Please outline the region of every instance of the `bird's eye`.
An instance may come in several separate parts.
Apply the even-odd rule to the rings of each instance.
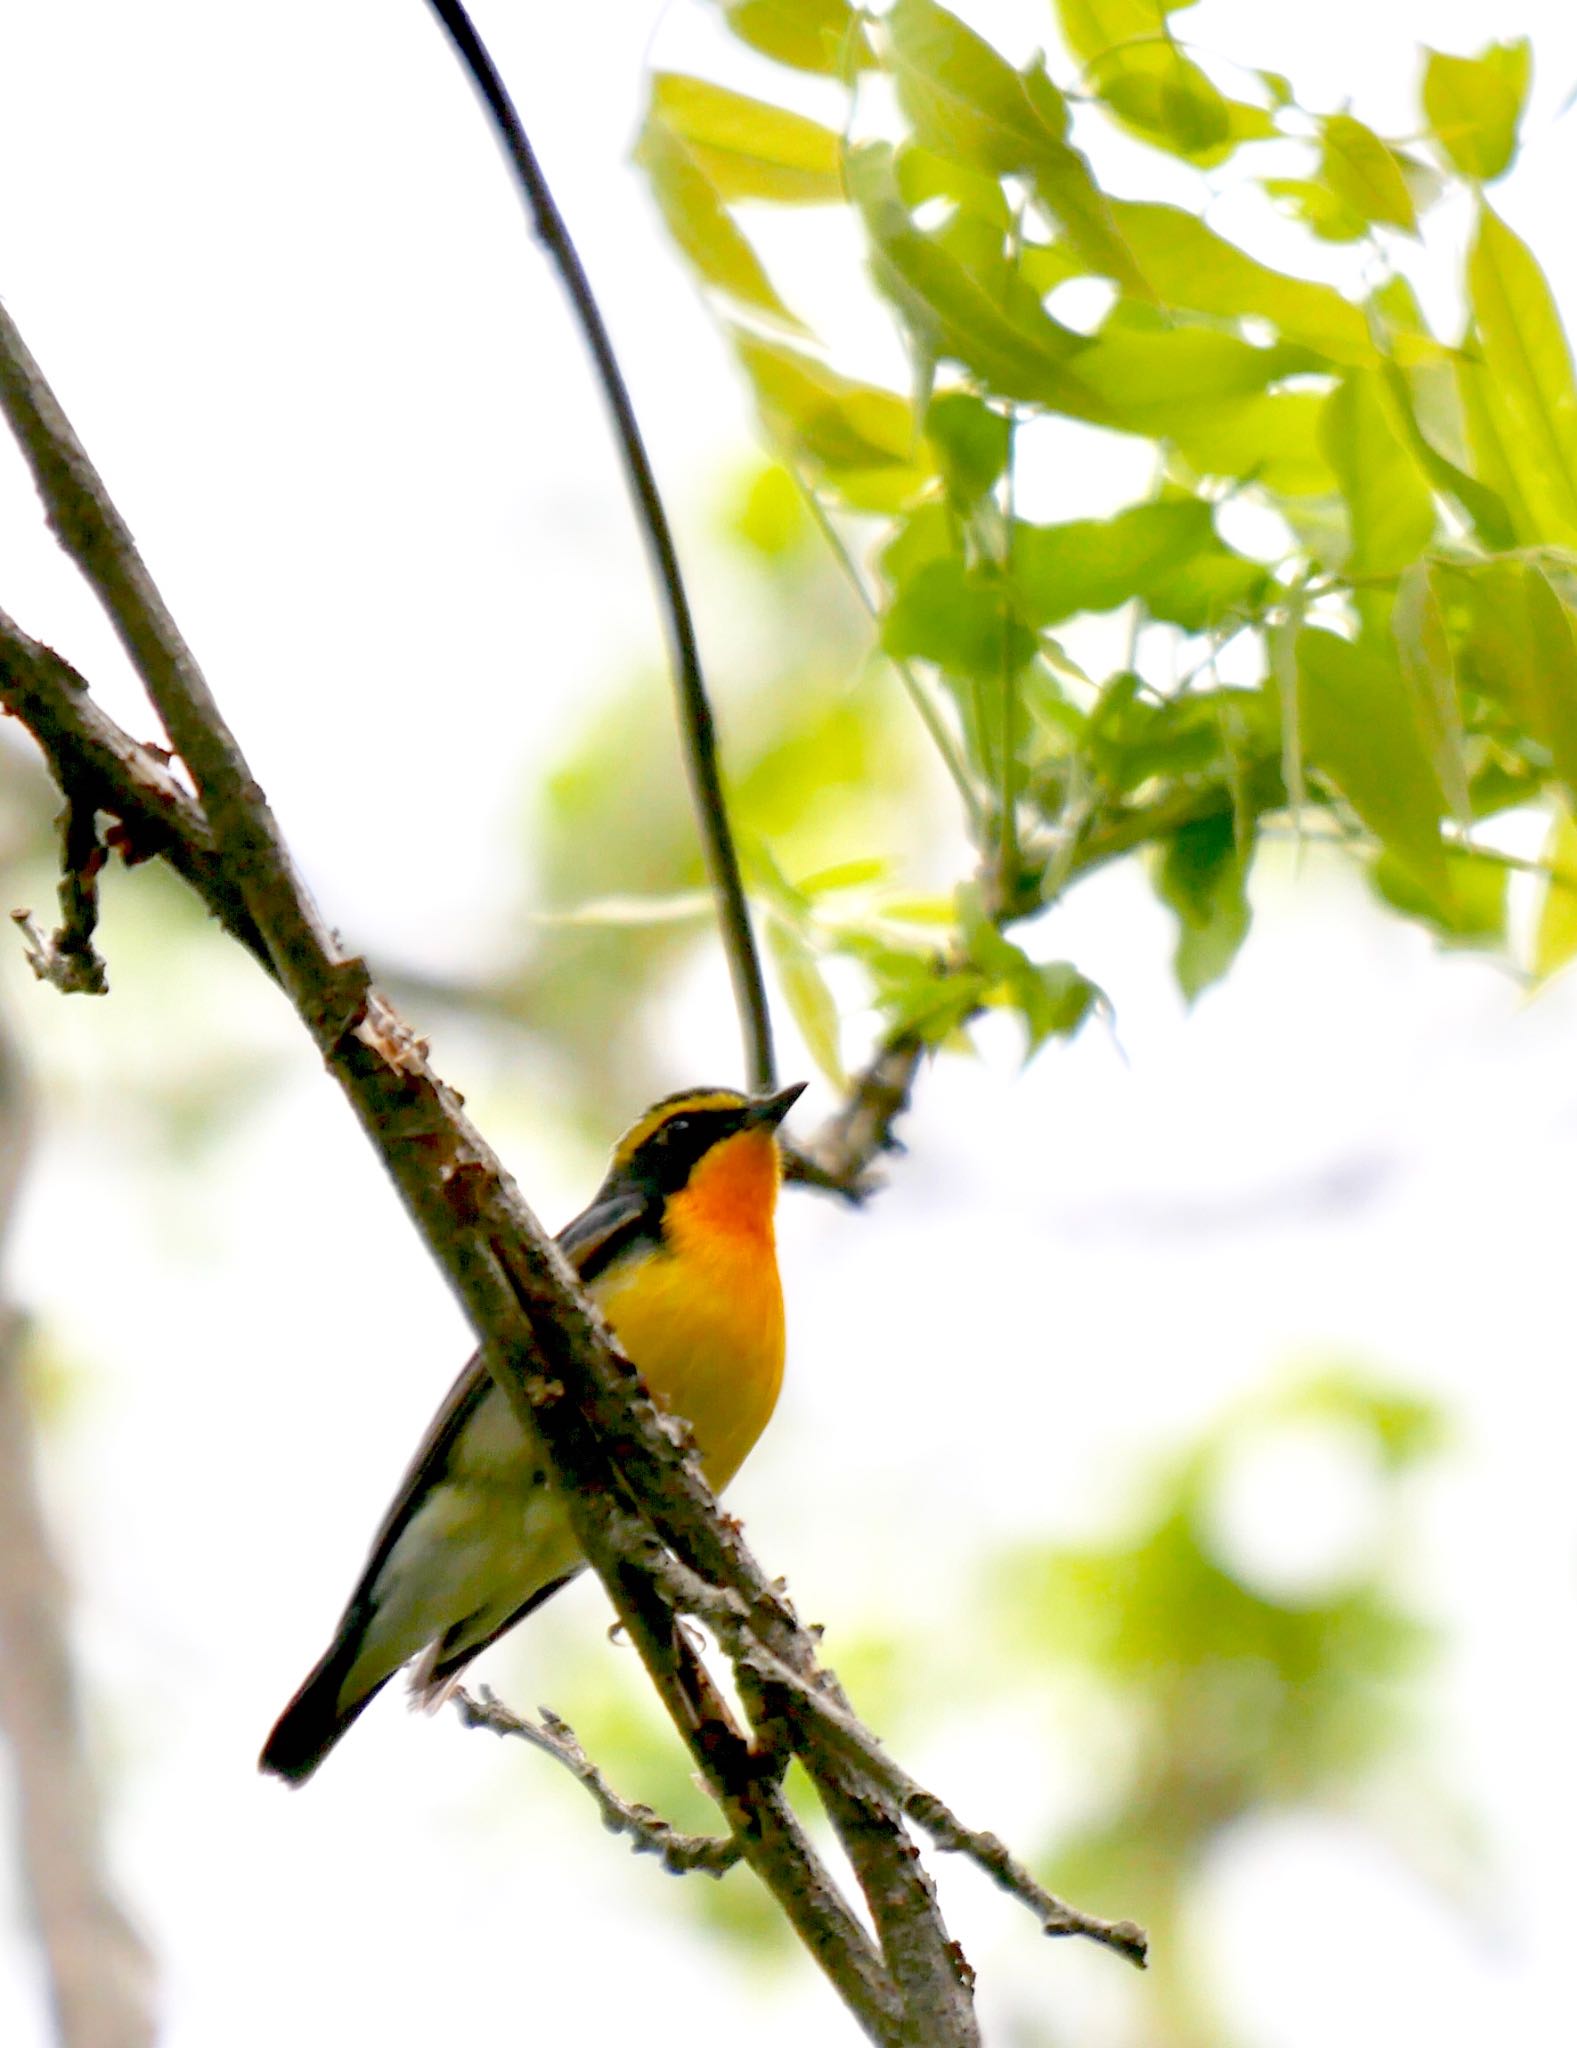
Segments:
[[[692,1127],[692,1118],[681,1116],[670,1120],[661,1133],[664,1140],[671,1140],[689,1132]]]

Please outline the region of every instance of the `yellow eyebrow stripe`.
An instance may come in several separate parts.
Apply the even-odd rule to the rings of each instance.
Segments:
[[[663,1125],[677,1115],[722,1110],[740,1110],[749,1099],[737,1091],[726,1089],[702,1089],[680,1092],[652,1106],[622,1137],[613,1153],[613,1167],[617,1169],[627,1164],[643,1144]]]

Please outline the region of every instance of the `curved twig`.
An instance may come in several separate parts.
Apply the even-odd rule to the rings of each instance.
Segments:
[[[683,749],[741,1025],[751,1086],[762,1093],[777,1087],[772,1031],[763,975],[722,788],[714,720],[703,677],[698,644],[673,537],[629,393],[589,281],[514,104],[487,49],[459,0],[428,0],[482,100],[520,187],[535,233],[556,266],[591,355],[613,421],[628,480],[660,588],[669,629]]]
[[[737,1839],[683,1834],[646,1805],[621,1800],[585,1754],[570,1725],[547,1708],[539,1708],[540,1721],[533,1723],[504,1706],[488,1688],[482,1686],[474,1696],[461,1688],[453,1696],[464,1725],[523,1741],[559,1762],[594,1798],[607,1831],[630,1837],[634,1852],[656,1855],[665,1869],[675,1874],[701,1873],[719,1878],[741,1861],[742,1851]]]

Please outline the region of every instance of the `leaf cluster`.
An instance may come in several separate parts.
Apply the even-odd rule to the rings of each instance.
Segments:
[[[799,484],[872,615],[873,637],[950,779],[970,852],[967,872],[912,917],[867,876],[853,894],[757,874],[774,916],[784,988],[817,1055],[835,1069],[837,1008],[821,970],[834,954],[859,962],[887,1034],[944,1044],[993,1005],[1022,1017],[1029,1049],[1076,1030],[1102,998],[1072,963],[1045,960],[1027,926],[1091,871],[1138,854],[1176,922],[1175,973],[1189,1000],[1227,972],[1250,927],[1250,876],[1268,839],[1314,832],[1348,844],[1386,902],[1452,943],[1506,945],[1509,860],[1496,821],[1530,806],[1547,820],[1526,968],[1545,975],[1577,950],[1570,813],[1577,774],[1577,397],[1570,346],[1542,269],[1484,189],[1513,165],[1532,69],[1526,43],[1495,44],[1474,57],[1427,53],[1417,134],[1382,137],[1348,109],[1308,108],[1286,77],[1222,67],[1190,46],[1172,0],[1057,0],[1062,48],[1018,66],[937,0],[899,0],[878,18],[838,0],[736,0],[721,12],[782,88],[772,96],[660,71],[638,151],[669,229],[724,320],[774,453]],[[875,382],[822,342],[771,274],[784,208],[825,237],[829,267],[853,224],[865,254],[863,287],[907,361],[906,389]],[[1425,316],[1409,275],[1451,190],[1473,215],[1459,325],[1444,333]],[[1258,207],[1273,265],[1205,217],[1226,180]],[[1114,131],[1148,146],[1156,190],[1121,192],[1097,170]],[[1152,488],[1110,510],[1100,450],[1148,454]],[[1054,484],[1089,515],[1037,520],[1020,508]]]

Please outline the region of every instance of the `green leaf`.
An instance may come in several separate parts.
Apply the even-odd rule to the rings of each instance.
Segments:
[[[1300,735],[1304,766],[1318,769],[1344,796],[1362,821],[1432,895],[1448,895],[1449,882],[1439,829],[1444,796],[1398,670],[1371,647],[1360,647],[1324,629],[1304,628],[1296,642]]]
[[[1388,853],[1382,852],[1374,863],[1370,876],[1379,894],[1396,909],[1429,925],[1446,944],[1477,947],[1505,942],[1508,874],[1504,865],[1468,849],[1451,848],[1445,854],[1446,888],[1441,891],[1423,889],[1412,871]]]
[[[864,29],[848,0],[721,0],[731,32],[746,45],[783,64],[804,71],[842,78],[873,68],[876,61]]]
[[[672,130],[654,105],[649,111],[635,150],[636,160],[645,170],[671,235],[704,282],[746,306],[802,331],[803,327],[777,293],[749,242],[727,213],[720,194],[685,141]]]
[[[1187,421],[1194,408],[1258,394],[1288,378],[1324,369],[1323,359],[1311,350],[1286,344],[1258,347],[1234,335],[1201,328],[1124,324],[1113,316],[1101,328],[1079,355],[1079,374],[1125,428],[1149,436],[1162,436]]]
[[[847,162],[851,189],[874,245],[873,268],[879,287],[897,305],[918,346],[935,359],[955,360],[998,396],[1029,401],[1086,421],[1106,424],[1107,410],[1068,365],[1086,343],[1050,317],[1005,259],[968,269],[939,239],[918,229],[897,196],[890,149],[873,143],[854,151]]]
[[[1546,279],[1528,247],[1484,204],[1468,267],[1469,293],[1486,375],[1473,388],[1504,465],[1535,529],[1527,538],[1544,543],[1577,544],[1577,394],[1570,347]]]
[[[1513,545],[1517,530],[1500,492],[1471,475],[1437,445],[1427,429],[1440,433],[1439,408],[1426,424],[1419,402],[1429,387],[1423,384],[1421,371],[1410,374],[1394,361],[1386,360],[1380,368],[1392,409],[1391,416],[1402,438],[1438,494],[1454,500],[1473,527],[1481,544],[1497,550]],[[1481,371],[1459,359],[1440,373],[1449,382],[1451,397],[1460,400],[1457,380],[1464,369],[1481,376]],[[1458,410],[1465,415],[1466,408],[1459,403]]]
[[[1056,11],[1061,31],[1071,53],[1087,66],[1117,47],[1167,40],[1171,34],[1166,16],[1191,0],[1056,0]]]
[[[1100,990],[1067,962],[1035,963],[982,912],[976,889],[960,890],[959,906],[968,956],[982,977],[981,1003],[1018,1010],[1026,1029],[1026,1062],[1053,1036],[1073,1036],[1102,999]]]
[[[1198,475],[1234,478],[1260,483],[1268,492],[1289,497],[1320,496],[1334,489],[1334,479],[1320,434],[1325,399],[1312,391],[1267,392],[1247,399],[1197,407],[1178,418],[1167,437]]]
[[[1577,825],[1569,808],[1562,806],[1552,821],[1541,858],[1549,873],[1534,937],[1532,965],[1534,974],[1542,981],[1577,956]]]
[[[1363,312],[1331,287],[1295,278],[1262,264],[1208,228],[1196,215],[1172,206],[1149,202],[1112,201],[1112,209],[1119,230],[1163,305],[1229,319],[1257,318],[1269,322],[1286,341],[1301,343],[1333,363],[1371,363],[1375,353]]]
[[[1177,498],[1131,507],[1107,520],[1085,520],[1047,526],[1020,525],[1013,535],[1012,576],[1027,620],[1043,628],[1083,612],[1106,612],[1139,597],[1153,615],[1196,631],[1216,622],[1225,612],[1262,596],[1269,582],[1265,569],[1226,548],[1216,535],[1211,507],[1196,498]]]
[[[901,587],[881,627],[883,649],[897,659],[925,659],[956,680],[994,682],[1022,667],[1036,652],[1035,636],[1014,613],[995,569],[967,567],[956,555],[925,562]]]
[[[723,201],[764,200],[795,204],[839,203],[843,198],[840,136],[814,121],[683,73],[656,73],[652,79],[651,114],[687,149],[691,162]]]
[[[898,0],[885,18],[893,50],[893,73],[900,104],[922,146],[997,176],[1024,175],[1032,180],[1038,197],[1094,267],[1143,297],[1151,291],[1114,221],[1109,204],[1083,156],[1066,141],[1069,108],[1042,68],[1019,74],[991,46],[933,0]]]
[[[925,433],[937,452],[943,476],[953,496],[964,506],[976,503],[990,491],[1006,469],[1012,429],[1007,418],[968,391],[950,391],[932,396],[925,418]]]
[[[1343,568],[1351,578],[1393,575],[1412,563],[1435,538],[1436,518],[1432,493],[1412,454],[1393,431],[1383,381],[1376,371],[1349,371],[1326,404],[1321,438],[1347,505],[1349,545]]]
[[[819,960],[804,936],[782,917],[771,915],[764,920],[765,935],[785,999],[808,1050],[820,1071],[841,1093],[848,1085],[841,1057],[839,1016],[836,1003],[826,982]]]
[[[1401,670],[1435,771],[1453,813],[1464,824],[1471,822],[1472,810],[1464,752],[1463,723],[1456,682],[1455,663],[1433,566],[1425,560],[1410,564],[1400,579],[1390,619]]]
[[[1341,203],[1366,222],[1397,227],[1416,235],[1418,227],[1416,210],[1398,157],[1376,133],[1351,115],[1344,113],[1326,117],[1321,125],[1322,138],[1321,175]]]
[[[1506,707],[1515,722],[1549,753],[1555,772],[1570,790],[1577,790],[1577,647],[1572,613],[1544,569],[1534,561],[1506,558],[1477,564],[1439,563],[1436,582],[1447,598],[1448,624],[1456,644],[1459,669],[1465,684]]]
[[[1236,822],[1230,809],[1185,825],[1165,843],[1156,872],[1156,891],[1177,916],[1179,931],[1173,966],[1184,997],[1191,1005],[1207,987],[1225,976],[1247,935],[1251,915],[1246,893],[1247,864],[1238,843]]]
[[[845,377],[806,354],[737,329],[733,333],[734,347],[753,385],[765,423],[774,437],[859,504],[895,506],[917,490],[929,472],[916,438],[910,405],[897,395]]]
[[[527,913],[532,923],[568,927],[640,928],[703,921],[714,915],[715,901],[710,891],[699,890],[660,895],[611,895],[589,899],[565,909]]]
[[[1510,43],[1492,43],[1475,59],[1428,51],[1422,95],[1425,113],[1437,142],[1455,168],[1471,179],[1489,182],[1502,176],[1516,156],[1518,128],[1529,89],[1531,73],[1531,47],[1524,37]]]
[[[1262,182],[1265,191],[1284,213],[1299,221],[1321,240],[1342,244],[1358,241],[1368,232],[1368,224],[1364,217],[1345,202],[1328,182],[1318,179],[1282,176],[1265,178]]]
[[[1147,142],[1203,169],[1218,166],[1244,141],[1269,139],[1278,133],[1273,118],[1264,108],[1226,97],[1197,63],[1168,41],[1127,45],[1110,51],[1087,67],[1087,84],[1096,97],[1103,102],[1120,125]]]

